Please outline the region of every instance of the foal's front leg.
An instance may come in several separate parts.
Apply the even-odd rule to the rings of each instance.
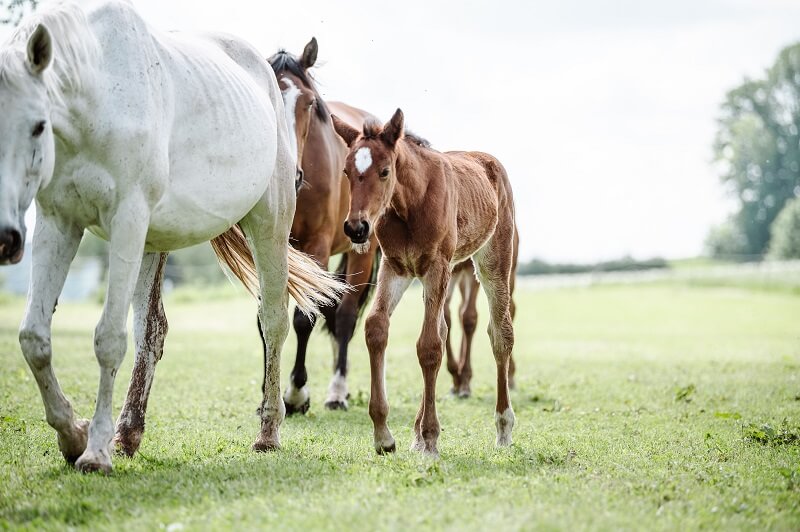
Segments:
[[[138,450],[144,430],[146,409],[157,362],[161,359],[168,326],[161,297],[162,282],[168,253],[146,253],[143,259],[134,294],[134,318],[135,362],[129,385],[125,402],[117,422],[115,440],[118,450],[128,456],[132,456]]]
[[[126,321],[142,259],[145,240],[149,222],[149,208],[143,199],[134,194],[119,206],[111,221],[109,259],[109,277],[107,294],[101,318],[95,330],[95,352],[100,368],[100,379],[95,412],[89,428],[89,438],[87,447],[75,465],[82,472],[102,471],[108,474],[111,470],[111,450],[114,427],[112,415],[112,395],[115,378],[125,354],[127,343]]]
[[[52,368],[51,325],[57,299],[63,287],[70,264],[76,254],[82,235],[82,229],[64,224],[39,209],[33,239],[31,281],[25,313],[20,329],[19,340],[23,354],[38,385],[45,408],[47,423],[57,431],[59,449],[68,463],[74,463],[86,447],[88,420],[76,420],[71,404],[64,395]]]
[[[394,272],[384,259],[381,264],[378,276],[378,284],[375,302],[365,324],[365,333],[370,359],[371,392],[369,404],[369,413],[374,425],[374,446],[378,455],[396,451],[395,441],[388,428],[387,421],[389,408],[385,389],[385,352],[388,340],[389,319],[404,293],[412,281],[412,277],[403,277]]]
[[[441,365],[445,338],[447,333],[443,313],[443,309],[447,288],[450,278],[449,264],[445,261],[431,266],[423,278],[425,312],[422,331],[417,344],[417,353],[423,376],[424,386],[420,409],[415,422],[415,439],[410,449],[420,451],[425,455],[438,456],[437,442],[440,431],[440,427],[436,411],[435,398],[436,379]]]

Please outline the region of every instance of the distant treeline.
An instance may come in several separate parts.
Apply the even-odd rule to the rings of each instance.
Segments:
[[[619,259],[588,264],[550,263],[537,259],[519,265],[517,271],[519,275],[571,274],[601,272],[617,272],[636,271],[669,268],[669,263],[661,258],[654,258],[646,260],[636,260],[630,257],[624,257]]]

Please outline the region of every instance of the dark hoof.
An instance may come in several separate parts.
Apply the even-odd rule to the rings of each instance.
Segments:
[[[342,410],[347,411],[348,407],[347,403],[342,401],[329,401],[324,404],[325,408],[329,410]]]
[[[77,466],[76,467],[80,472],[86,474],[97,473],[101,473],[105,475],[109,475],[112,471],[112,467],[104,464],[88,463]]]
[[[296,414],[305,415],[308,411],[310,407],[310,398],[303,403],[299,407],[285,402],[285,412],[286,416],[291,416]]]
[[[396,452],[396,445],[397,444],[393,443],[390,446],[386,447],[382,446],[378,446],[376,449],[377,454],[382,456],[388,454]]]
[[[257,441],[252,445],[252,449],[257,452],[271,452],[280,450],[281,446],[280,443],[272,441]]]

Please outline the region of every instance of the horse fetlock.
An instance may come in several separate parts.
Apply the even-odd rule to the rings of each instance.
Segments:
[[[306,386],[298,388],[292,383],[290,382],[283,397],[286,415],[304,414],[310,409],[310,395]],[[263,407],[259,412],[263,417]]]
[[[495,413],[495,420],[497,432],[497,437],[496,444],[498,447],[509,446],[512,442],[512,430],[515,423],[515,416],[512,408],[510,406],[504,410],[506,411]]]
[[[337,371],[329,385],[327,398],[325,402],[325,407],[330,410],[347,410],[348,406],[347,398],[349,396],[346,377]]]
[[[74,464],[87,448],[89,420],[82,419],[75,421],[70,420],[67,426],[56,427],[53,423],[49,423],[57,430],[58,444],[60,451],[68,463]]]
[[[281,421],[262,419],[261,430],[256,440],[253,444],[252,449],[257,452],[265,452],[278,450],[281,448],[279,427]]]
[[[26,360],[30,367],[35,370],[40,370],[50,365],[52,358],[52,352],[50,335],[32,328],[22,328],[19,334],[19,341],[21,349]]]

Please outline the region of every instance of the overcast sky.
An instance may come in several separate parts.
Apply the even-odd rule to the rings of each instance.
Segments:
[[[268,56],[281,46],[298,54],[312,35],[317,37],[320,46],[317,76],[323,98],[340,100],[365,109],[385,119],[400,106],[411,129],[430,140],[437,149],[477,149],[495,154],[508,169],[515,193],[522,259],[537,257],[555,261],[590,261],[630,254],[642,258],[656,255],[675,258],[698,255],[709,227],[724,218],[731,208],[712,165],[712,146],[719,106],[726,92],[747,77],[760,77],[782,47],[800,40],[800,2],[793,0],[673,0],[669,2],[636,0],[486,1],[441,2],[413,0],[399,2],[307,0],[287,2],[175,0],[134,0],[150,23],[162,29],[219,29],[247,38]]]

